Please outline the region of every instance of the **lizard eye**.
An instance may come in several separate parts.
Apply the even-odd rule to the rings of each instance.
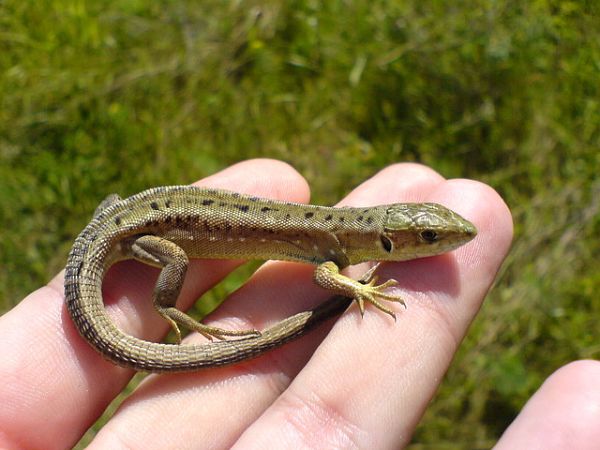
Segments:
[[[438,236],[436,232],[432,230],[428,229],[425,230],[424,230],[420,233],[420,237],[425,241],[431,243],[435,242],[438,238]]]
[[[391,240],[386,236],[382,234],[381,236],[380,234],[380,240],[383,247],[388,253],[391,253],[393,249],[393,244]]]

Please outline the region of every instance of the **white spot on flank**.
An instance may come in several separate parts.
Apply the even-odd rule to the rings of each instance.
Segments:
[[[247,239],[244,237],[240,237],[239,240],[241,242],[243,242]]]
[[[294,241],[296,245],[300,245],[301,241],[300,240],[296,240]]]
[[[214,242],[212,241],[216,241],[218,239],[214,236],[210,236],[209,239],[209,241]]]
[[[318,245],[314,244],[313,246],[313,250],[318,251],[319,249]]]
[[[330,249],[329,252],[331,255],[335,255],[335,251],[332,249]]]
[[[266,239],[265,238],[261,238],[260,241],[262,243],[266,242]]]

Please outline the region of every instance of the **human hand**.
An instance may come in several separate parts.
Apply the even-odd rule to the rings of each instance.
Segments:
[[[381,279],[396,278],[409,309],[398,309],[397,322],[370,308],[363,320],[354,306],[337,321],[260,358],[228,367],[184,374],[150,375],[144,380],[98,434],[92,444],[103,447],[127,446],[133,448],[226,448],[234,445],[262,447],[336,447],[395,448],[406,445],[477,311],[509,247],[512,234],[510,213],[498,195],[484,184],[466,180],[446,180],[428,168],[410,163],[390,166],[357,188],[342,203],[348,205],[369,205],[408,201],[432,201],[443,203],[475,223],[479,231],[477,239],[449,254],[420,260],[385,264],[380,271]],[[45,287],[36,291],[0,320],[1,375],[0,446],[63,448],[74,444],[130,379],[133,372],[105,361],[77,333],[64,309],[62,273]],[[264,328],[282,318],[322,302],[328,295],[311,283],[312,268],[298,263],[269,262],[207,319],[223,328]],[[126,261],[111,269],[104,283],[105,303],[116,324],[124,331],[151,340],[161,339],[168,325],[153,311],[150,299],[156,270]],[[308,185],[291,167],[275,161],[257,160],[240,163],[197,184],[299,202],[308,200]],[[178,304],[183,310],[234,267],[237,262],[200,260],[192,263]],[[193,333],[185,342],[194,342],[203,339]]]

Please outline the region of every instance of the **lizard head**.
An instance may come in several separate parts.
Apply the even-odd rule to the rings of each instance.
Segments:
[[[404,260],[435,255],[450,251],[472,240],[477,235],[477,230],[473,224],[453,211],[441,205],[432,203],[406,203],[389,205],[386,210],[383,231],[380,236],[381,249],[388,254],[387,260]]]

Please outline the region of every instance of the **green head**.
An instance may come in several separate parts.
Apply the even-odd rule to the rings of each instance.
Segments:
[[[472,240],[477,235],[477,230],[473,224],[453,211],[441,205],[432,203],[407,203],[387,205],[383,225],[383,231],[380,235],[381,250],[385,256],[380,259],[399,261],[435,255],[450,251]]]

